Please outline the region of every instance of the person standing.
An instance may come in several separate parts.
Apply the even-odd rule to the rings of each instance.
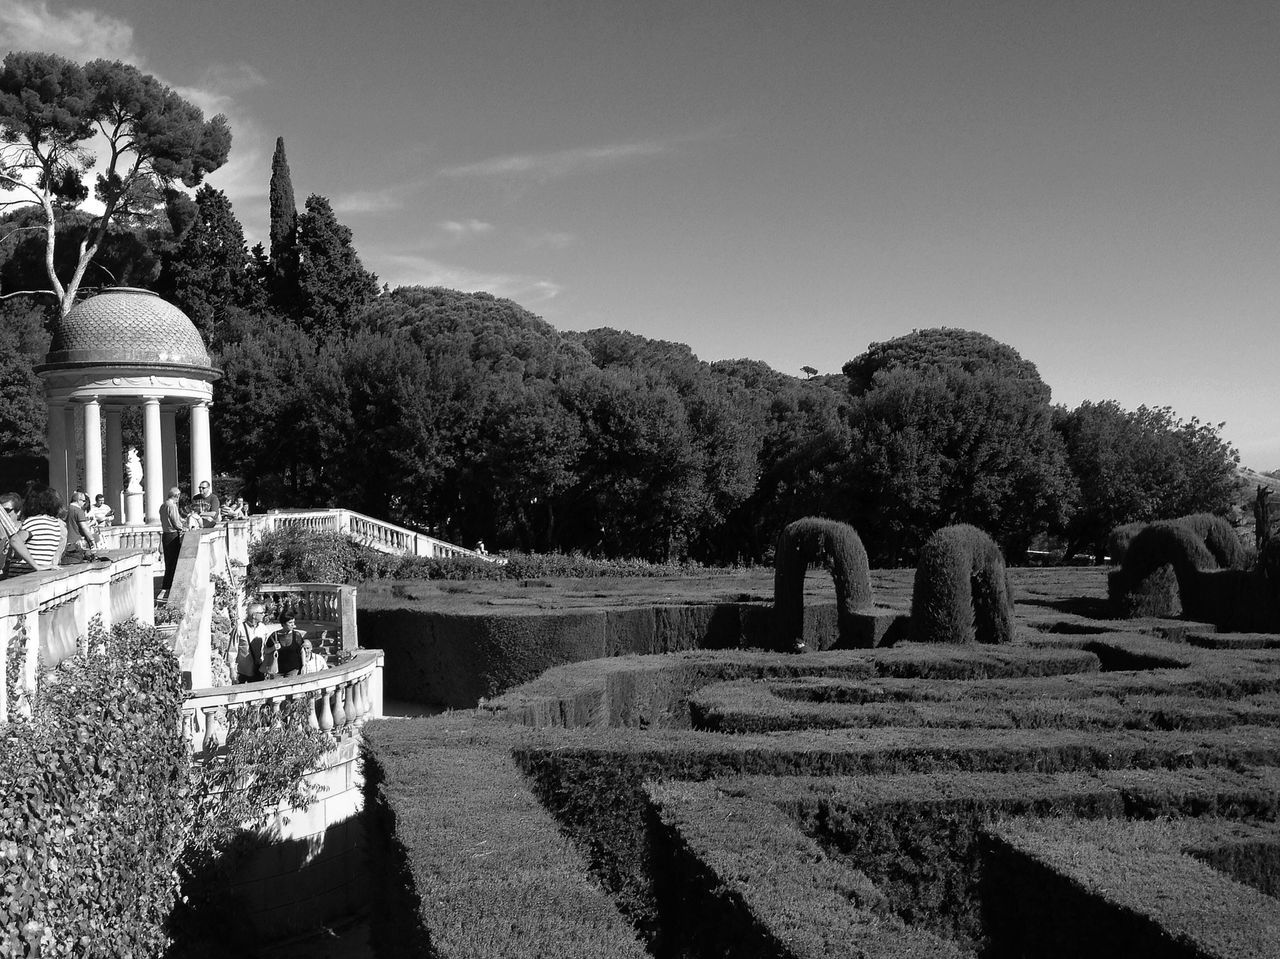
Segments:
[[[165,567],[161,590],[157,598],[162,600],[168,597],[181,548],[182,538],[186,525],[179,508],[180,489],[176,486],[169,489],[167,497],[160,509],[160,516],[162,535],[162,545]]]
[[[247,607],[245,620],[238,629],[235,663],[236,675],[235,681],[242,683],[262,680],[263,645],[267,637],[274,631],[274,627],[263,622],[265,609],[261,602],[253,602]]]
[[[296,619],[294,613],[285,611],[281,613],[279,621],[281,628],[271,635],[265,645],[264,649],[273,651],[276,655],[278,676],[284,678],[300,675],[303,666],[302,646],[305,636],[304,632],[296,628]]]
[[[219,497],[212,490],[210,482],[206,480],[199,483],[198,493],[192,500],[193,508],[199,512],[203,527],[209,527],[216,525],[221,517],[221,506]]]

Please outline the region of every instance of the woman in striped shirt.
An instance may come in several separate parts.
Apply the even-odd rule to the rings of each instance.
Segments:
[[[55,490],[47,486],[33,486],[24,500],[23,521],[17,532],[10,538],[10,552],[5,571],[6,576],[58,567],[67,539],[67,525],[58,517],[62,510],[62,500]]]

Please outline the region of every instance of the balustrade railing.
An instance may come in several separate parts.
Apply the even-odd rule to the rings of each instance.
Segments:
[[[274,511],[251,516],[244,520],[225,520],[216,526],[225,539],[228,555],[239,562],[247,562],[249,544],[265,532],[283,528],[299,528],[322,532],[347,533],[360,542],[382,552],[439,558],[468,557],[497,562],[501,559],[456,545],[364,514],[344,509]],[[140,548],[160,552],[162,531],[157,523],[137,526],[111,526],[101,530],[101,546],[106,549]]]
[[[105,628],[134,616],[148,625],[153,621],[152,588],[153,557],[147,552],[135,550],[109,553],[107,562],[75,565],[21,575],[0,582],[0,677],[8,677],[11,665],[18,678],[15,702],[7,702],[8,682],[0,683],[0,723],[13,715],[30,715],[30,696],[35,689],[37,664],[50,669],[78,652],[86,652],[89,623],[97,617]]]
[[[235,714],[256,711],[261,718],[276,725],[296,720],[300,732],[303,726],[330,733],[340,739],[355,733],[365,720],[382,716],[382,674],[384,655],[381,650],[357,650],[348,662],[314,673],[283,679],[193,690],[184,703],[184,731],[191,741],[194,755],[206,754],[225,745],[228,728],[235,722]],[[292,703],[303,704],[300,714],[287,708]]]

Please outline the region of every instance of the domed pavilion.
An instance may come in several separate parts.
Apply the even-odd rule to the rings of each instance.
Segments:
[[[56,324],[45,363],[37,367],[48,406],[47,442],[49,451],[50,484],[66,499],[74,489],[83,489],[92,498],[101,492],[128,525],[158,522],[165,490],[178,484],[177,413],[185,408],[190,412],[190,470],[193,493],[202,480],[212,481],[209,418],[214,382],[220,377],[194,324],[182,311],[148,290],[113,287],[81,301]],[[130,406],[143,408],[142,475],[132,477],[133,496],[125,497],[126,452],[122,445],[121,416]],[[142,496],[137,496],[137,480],[142,484]]]

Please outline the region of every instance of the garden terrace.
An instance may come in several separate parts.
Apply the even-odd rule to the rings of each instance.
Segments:
[[[366,726],[368,808],[374,810],[375,942],[380,955],[494,955],[813,956],[855,954],[871,957],[1154,956],[1280,956],[1280,828],[1280,653],[1263,634],[1232,641],[1200,623],[1101,619],[1105,571],[1015,571],[1016,642],[998,647],[914,644],[791,655],[741,649],[619,656],[559,666],[477,710]],[[879,602],[903,603],[899,574],[875,574]]]

